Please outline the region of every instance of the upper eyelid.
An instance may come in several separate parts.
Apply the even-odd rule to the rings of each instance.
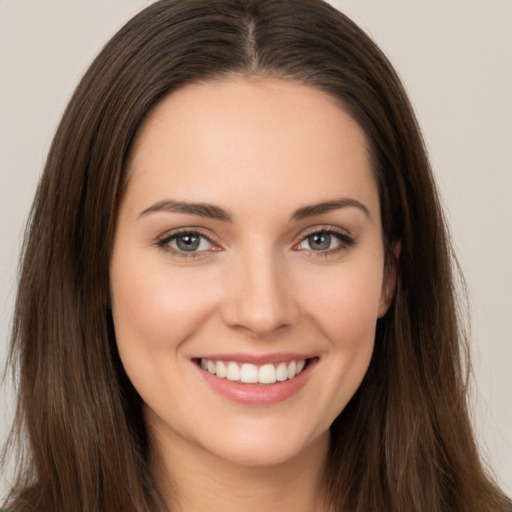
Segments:
[[[349,230],[336,226],[327,224],[325,225],[319,225],[313,226],[302,231],[296,238],[294,243],[296,243],[303,240],[309,236],[316,233],[327,232],[331,232],[340,234],[348,237],[353,238],[353,236]]]
[[[168,231],[158,237],[157,240],[159,242],[170,240],[184,234],[195,234],[200,236],[206,239],[213,244],[219,245],[215,237],[205,232],[202,228],[196,227],[188,227],[184,228],[177,228],[173,230]]]

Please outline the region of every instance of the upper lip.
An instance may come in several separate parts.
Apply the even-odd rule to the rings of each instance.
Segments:
[[[280,352],[282,353],[259,354],[237,353],[209,354],[191,358],[197,360],[204,359],[214,361],[226,361],[242,363],[248,363],[256,365],[272,364],[295,361],[305,360],[318,357],[314,354],[288,353]]]

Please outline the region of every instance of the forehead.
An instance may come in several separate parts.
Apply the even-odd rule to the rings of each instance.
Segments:
[[[228,205],[234,198],[244,197],[255,206],[262,201],[288,201],[309,203],[348,194],[369,203],[376,201],[376,191],[365,134],[355,120],[330,96],[314,88],[296,82],[273,79],[251,79],[235,78],[186,86],[163,99],[153,110],[140,127],[130,160],[128,194],[155,199],[167,194],[174,198],[221,202]]]

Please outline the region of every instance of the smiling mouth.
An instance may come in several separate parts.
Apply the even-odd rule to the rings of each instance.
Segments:
[[[219,378],[241,383],[250,384],[258,384],[267,385],[290,380],[301,374],[308,365],[311,360],[307,359],[296,360],[274,364],[266,363],[268,364],[258,365],[250,363],[239,363],[232,361],[226,361],[210,360],[202,358],[195,361],[202,369]]]

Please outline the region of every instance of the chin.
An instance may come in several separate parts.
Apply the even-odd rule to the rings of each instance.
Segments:
[[[217,439],[210,438],[208,443],[201,447],[215,457],[229,463],[246,467],[260,467],[277,466],[294,460],[319,456],[323,458],[328,449],[329,441],[329,434],[328,430],[316,436],[308,436],[291,433],[263,430],[257,432],[254,427],[247,431],[237,432],[237,435],[224,435]]]

